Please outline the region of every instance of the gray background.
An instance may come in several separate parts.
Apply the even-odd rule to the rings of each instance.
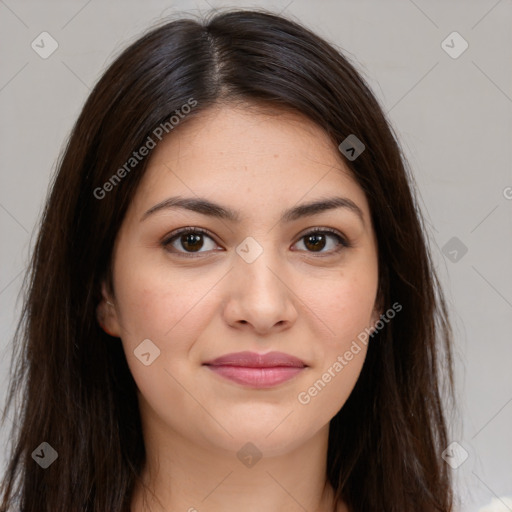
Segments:
[[[512,495],[512,269],[512,138],[512,4],[511,0],[438,1],[414,0],[386,1],[316,1],[296,0],[225,3],[209,1],[212,6],[266,7],[293,16],[341,48],[367,80],[389,116],[414,173],[430,232],[433,254],[450,303],[456,340],[457,391],[460,419],[451,421],[452,437],[469,456],[454,472],[463,511],[475,512],[493,499]],[[34,1],[0,0],[0,110],[1,114],[0,261],[0,400],[7,384],[11,340],[20,307],[18,294],[35,230],[58,155],[90,89],[113,57],[151,24],[163,17],[181,12],[201,13],[210,9],[207,1]],[[59,45],[54,54],[44,60],[30,46],[43,30],[49,32]],[[470,44],[458,58],[452,58],[440,44],[455,30]],[[7,436],[4,430],[1,439],[0,462],[5,463]],[[448,39],[452,52],[461,48],[460,41]],[[502,510],[512,510],[501,501]]]

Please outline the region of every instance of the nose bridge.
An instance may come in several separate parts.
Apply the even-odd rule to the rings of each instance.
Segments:
[[[273,246],[268,236],[264,245],[252,237],[248,237],[237,246],[231,280],[228,305],[226,312],[227,317],[232,325],[236,323],[251,324],[255,330],[262,333],[276,325],[282,326],[289,325],[294,321],[297,315],[296,309],[293,304],[293,296],[290,285],[285,282],[282,263],[279,259],[278,248]]]
[[[272,247],[271,237],[267,237],[265,241],[258,241],[254,237],[248,236],[237,246],[236,251],[238,258],[235,259],[235,266],[237,270],[237,278],[242,280],[247,284],[248,281],[252,285],[267,287],[278,287],[279,280],[277,279],[277,275],[280,264],[277,254],[276,248]]]

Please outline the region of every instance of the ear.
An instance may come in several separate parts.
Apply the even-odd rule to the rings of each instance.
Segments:
[[[381,294],[379,293],[376,299],[374,306],[374,308],[371,315],[370,324],[372,330],[374,330],[377,323],[381,317],[383,313],[383,302]]]
[[[101,284],[101,291],[102,297],[96,309],[96,318],[101,328],[109,335],[115,337],[120,337],[121,328],[120,328],[116,306],[114,300],[108,292],[104,280]]]

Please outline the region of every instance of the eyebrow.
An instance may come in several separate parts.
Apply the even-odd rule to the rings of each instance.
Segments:
[[[160,211],[175,208],[182,208],[212,217],[238,223],[241,219],[240,213],[237,211],[210,201],[204,198],[187,198],[176,196],[165,199],[152,207],[144,213],[140,220],[141,222],[153,214]],[[348,198],[342,197],[328,197],[330,198],[321,199],[299,205],[284,211],[282,214],[280,221],[285,223],[294,221],[304,217],[312,216],[326,211],[340,208],[344,208],[357,215],[364,225],[364,216],[362,210],[353,201]]]

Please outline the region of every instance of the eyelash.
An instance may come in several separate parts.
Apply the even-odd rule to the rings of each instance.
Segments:
[[[200,257],[201,253],[206,253],[211,251],[190,252],[174,251],[170,251],[169,248],[172,242],[180,236],[188,234],[200,234],[205,235],[215,241],[213,235],[206,229],[195,227],[186,227],[171,233],[162,240],[161,245],[168,251],[181,257],[192,258]],[[316,253],[313,251],[305,251],[311,254],[317,254],[321,257],[329,256],[340,252],[344,249],[352,247],[351,243],[337,231],[331,228],[314,228],[309,231],[300,237],[296,243],[304,238],[313,234],[328,234],[337,238],[339,243],[338,248],[327,252]]]

